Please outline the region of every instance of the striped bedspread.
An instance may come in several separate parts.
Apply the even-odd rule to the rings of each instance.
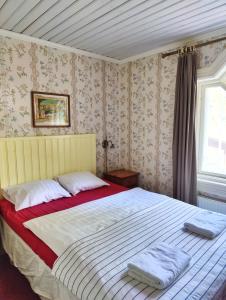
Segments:
[[[157,205],[152,205],[150,200],[150,207],[142,207],[118,221],[97,232],[89,234],[85,237],[78,240],[71,244],[56,261],[52,271],[54,275],[80,299],[90,299],[94,300],[107,299],[124,300],[139,299],[160,299],[164,300],[175,299],[179,300],[192,299],[213,299],[224,285],[226,277],[226,230],[212,241],[192,233],[184,232],[182,229],[184,222],[201,211],[200,209],[170,198],[165,197],[163,202]],[[183,248],[186,251],[191,254],[192,258],[190,265],[178,279],[167,289],[160,291],[150,287],[133,279],[127,275],[127,263],[136,255],[147,247],[161,241]],[[140,203],[142,204],[141,192],[139,190]]]

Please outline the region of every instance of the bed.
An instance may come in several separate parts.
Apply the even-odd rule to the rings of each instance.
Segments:
[[[124,188],[114,184],[94,190],[83,192],[76,196],[39,205],[16,212],[13,205],[6,200],[0,201],[1,219],[1,234],[4,247],[14,264],[28,279],[33,290],[43,299],[65,300],[90,299],[180,299],[225,299],[226,257],[226,231],[214,240],[210,240],[181,231],[183,222],[200,211],[200,209],[162,195],[146,192],[139,188],[128,191]],[[88,170],[95,173],[96,163],[95,135],[76,135],[72,136],[0,139],[0,177],[1,187],[37,179],[52,178],[60,174],[75,171]],[[156,241],[167,241],[172,244],[179,245],[189,251],[193,257],[191,265],[181,277],[169,288],[160,292],[130,278],[125,273],[125,266],[130,254],[135,254]],[[63,219],[69,217],[64,213],[85,214],[92,241],[96,247],[91,247],[88,235],[75,239],[76,247],[83,245],[78,255],[78,259],[86,262],[85,266],[79,274],[83,275],[78,284],[78,291],[77,295],[53,275],[54,263],[61,257],[59,247],[54,247],[56,243],[54,239]],[[39,228],[43,222],[43,231],[48,222],[54,224],[49,232],[51,239],[51,243],[43,237],[40,232],[36,234],[24,226],[24,222],[33,222]],[[94,224],[100,225],[100,217],[105,224],[103,228],[96,230]],[[104,237],[109,235],[109,227],[112,231],[111,243]],[[76,224],[82,227],[86,225],[86,220]],[[61,230],[61,236],[64,240],[64,231]],[[120,237],[116,234],[121,229]],[[72,234],[80,234],[80,230]],[[97,215],[102,209],[101,216]],[[97,243],[102,239],[101,245]],[[92,261],[88,260],[91,255]],[[90,264],[90,268],[85,267]]]

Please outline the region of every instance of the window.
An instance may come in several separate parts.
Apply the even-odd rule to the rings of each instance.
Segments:
[[[208,82],[202,85],[201,96],[202,105],[200,117],[200,127],[199,150],[199,173],[202,174],[211,175],[217,177],[226,178],[226,85],[225,87],[223,81],[219,80],[219,81],[212,84]]]
[[[198,169],[198,183],[197,181],[198,194],[209,198],[226,202],[226,52],[223,56],[219,56],[219,59],[215,61],[211,67],[204,68],[199,74],[198,84],[197,131]]]

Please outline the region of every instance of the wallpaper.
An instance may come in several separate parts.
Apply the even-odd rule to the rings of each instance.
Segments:
[[[162,60],[159,54],[154,56],[142,59],[132,62],[131,70],[131,149],[131,167],[140,172],[140,184],[147,189],[171,195],[172,183],[172,159],[171,155],[173,126],[174,100],[174,93],[176,68],[177,64],[175,55]]]
[[[175,89],[176,80],[177,58],[176,56],[169,56],[164,59],[160,59],[160,66],[159,89],[160,87],[159,96],[159,107],[158,111],[159,117],[159,130],[158,151],[159,155],[158,164],[158,182],[157,191],[165,194],[172,195],[173,178],[172,177],[172,149],[173,129],[174,111]]]
[[[32,134],[30,111],[30,91],[32,83],[30,67],[31,61],[31,57],[28,52],[29,49],[26,44],[18,41],[13,41],[6,38],[0,38],[0,110],[0,134],[2,137],[9,136],[25,135]]]
[[[169,195],[172,195],[172,189],[173,185],[172,178],[172,149],[174,108],[175,88],[177,64],[177,56],[175,55],[162,59],[160,54],[146,58],[140,59],[131,63],[130,98],[131,113],[130,140],[130,147],[131,158],[130,162],[131,168],[140,172],[140,185],[154,191]],[[205,67],[211,64],[226,47],[226,42],[219,42],[198,49],[199,68]]]
[[[135,61],[131,65],[131,125],[130,124],[131,132],[130,138],[131,142],[131,159],[130,163],[132,169],[139,170],[140,174],[140,181],[142,185],[151,190],[156,187],[157,174],[157,150],[157,143],[158,135],[157,131],[158,119],[157,113],[158,99],[158,56],[154,56]]]
[[[122,67],[116,64],[107,64],[101,60],[79,55],[40,45],[4,37],[0,37],[0,137],[18,136],[51,135],[82,133],[97,133],[97,172],[100,176],[104,169],[104,151],[102,147],[102,142],[106,135],[110,138],[115,145],[115,149],[109,150],[108,156],[111,168],[128,167],[128,145],[127,140],[128,122],[127,118],[128,112],[127,67]],[[65,93],[70,95],[71,109],[71,127],[67,128],[33,128],[31,125],[31,103],[30,90],[57,93]]]
[[[150,190],[165,194],[172,195],[172,147],[175,86],[177,63],[177,56],[175,55],[162,59],[160,54],[154,55],[125,64],[120,65],[43,46],[36,44],[3,37],[0,37],[0,137],[14,136],[51,135],[81,133],[97,133],[97,172],[99,176],[104,170],[106,159],[101,143],[106,136],[115,146],[108,150],[108,169],[129,168],[140,172],[140,185]],[[58,129],[36,129],[31,126],[31,103],[30,90],[71,94],[71,127]],[[226,47],[226,42],[220,42],[198,49],[199,69],[211,64]]]
[[[128,82],[129,78],[128,69],[128,64],[124,65],[118,65],[111,63],[106,63],[105,67],[106,103],[105,111],[106,113],[106,135],[114,144],[114,149],[109,148],[108,153],[108,169],[110,170],[114,169],[125,168],[129,166],[128,143],[129,119],[129,112],[128,89]]]
[[[81,133],[96,133],[97,137],[97,170],[99,174],[103,172],[104,166],[104,154],[102,146],[102,142],[104,138],[104,119],[103,115],[104,113],[103,106],[104,108],[103,89],[103,62],[97,60],[82,56],[83,57],[77,56],[74,63],[76,70],[76,85],[75,112],[74,116],[76,124],[76,132]]]

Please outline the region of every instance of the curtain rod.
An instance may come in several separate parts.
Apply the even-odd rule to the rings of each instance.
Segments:
[[[201,43],[197,44],[194,45],[195,48],[198,48],[211,44],[225,40],[226,40],[226,37],[224,37],[216,39]],[[173,55],[178,53],[178,50],[175,50],[170,52],[164,53],[162,53],[162,58],[166,58],[165,57]]]

